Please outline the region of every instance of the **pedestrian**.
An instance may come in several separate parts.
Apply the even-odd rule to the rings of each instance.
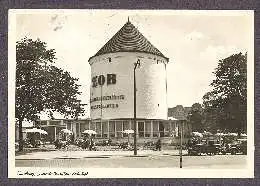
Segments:
[[[84,139],[82,144],[82,148],[85,149],[89,148],[89,140],[88,139]]]
[[[57,138],[54,142],[55,147],[56,149],[60,149],[61,148],[61,144],[59,139]]]
[[[108,143],[109,146],[111,146],[112,140],[113,139],[109,138]]]
[[[92,138],[90,139],[89,150],[91,151],[93,149],[94,143],[93,139]]]
[[[74,132],[71,136],[71,140],[73,144],[75,140],[75,137]]]
[[[193,141],[192,138],[189,138],[188,141],[188,147],[191,147],[193,145]]]
[[[156,150],[162,151],[161,150],[161,140],[159,138],[156,144]]]

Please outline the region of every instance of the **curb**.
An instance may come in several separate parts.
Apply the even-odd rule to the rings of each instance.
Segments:
[[[17,158],[19,159],[15,158],[15,160],[50,160],[55,158],[31,158],[33,159],[29,158]]]
[[[136,158],[141,157],[145,158],[145,157],[162,156],[180,156],[177,154],[170,154],[167,153],[163,154],[149,154],[133,155],[94,155],[90,156],[74,157],[65,156],[50,158],[46,157],[48,158],[15,158],[15,160],[45,160],[62,159],[80,159],[97,158],[114,158],[127,157],[131,157]],[[184,154],[183,156],[185,156]]]

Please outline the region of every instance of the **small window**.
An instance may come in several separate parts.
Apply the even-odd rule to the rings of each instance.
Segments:
[[[108,59],[109,62],[112,62],[112,60],[110,56]]]

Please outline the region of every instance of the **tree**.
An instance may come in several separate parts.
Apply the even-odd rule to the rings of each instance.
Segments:
[[[204,128],[210,129],[211,132],[216,132],[219,127],[218,123],[217,125],[218,115],[218,110],[212,106],[211,107],[211,102],[208,100],[213,100],[212,95],[213,97],[212,92],[207,92],[203,97],[204,102],[203,105],[203,121],[202,121]]]
[[[71,77],[69,72],[63,70],[54,66],[55,54],[55,49],[47,49],[46,43],[41,41],[38,39],[34,41],[31,39],[25,38],[16,43],[16,89],[15,116],[18,122],[19,128],[19,151],[23,151],[22,127],[22,123],[25,119],[32,121],[38,119],[38,114],[42,111],[48,110],[50,117],[56,111],[65,115],[66,117],[71,116],[73,117],[83,110],[78,103],[77,96],[81,94],[79,91],[79,86],[77,83],[78,79]]]
[[[202,132],[204,127],[203,128],[202,121],[203,117],[202,114],[203,110],[201,104],[197,103],[194,103],[191,108],[191,110],[188,115],[188,119],[192,127],[192,130],[195,131]]]
[[[238,132],[240,134],[242,130],[244,131],[246,130],[247,108],[247,54],[238,53],[230,56],[224,59],[220,60],[217,68],[214,73],[216,78],[211,84],[213,90],[204,95],[203,100],[204,105],[206,112],[212,116],[216,121],[218,127],[223,129],[227,129],[234,132]]]

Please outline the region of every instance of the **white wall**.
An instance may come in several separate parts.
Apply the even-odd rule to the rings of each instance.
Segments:
[[[140,68],[136,69],[137,93],[137,118],[156,119],[167,119],[167,109],[166,86],[166,68],[165,70],[166,59],[152,54],[128,52],[119,52],[117,53],[106,54],[92,58],[90,61],[91,66],[91,79],[95,76],[102,75],[107,76],[107,74],[116,74],[116,79],[117,81],[115,85],[107,85],[107,81],[102,87],[102,96],[108,96],[113,94],[118,95],[124,95],[124,100],[103,100],[103,105],[110,104],[118,104],[119,108],[102,108],[102,119],[127,118],[133,118],[133,96],[134,98],[133,89],[133,74],[134,64],[139,58],[141,63]],[[98,85],[95,89],[91,85],[90,98],[99,97],[101,96],[101,86]],[[101,117],[101,108],[97,109],[91,109],[91,119],[97,119]],[[100,104],[100,101],[90,103],[91,106]],[[111,57],[111,62],[107,59]]]

